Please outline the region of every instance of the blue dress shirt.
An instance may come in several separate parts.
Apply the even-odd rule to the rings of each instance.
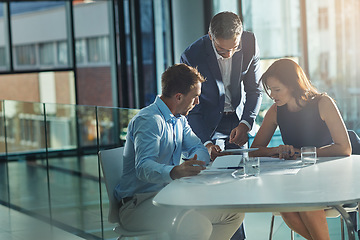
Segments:
[[[123,169],[123,174],[120,182],[115,189],[115,196],[119,201],[121,198],[133,196],[136,193],[156,192],[162,189],[165,185],[171,181],[170,172],[174,166],[179,165],[180,159],[182,154],[187,158],[193,157],[197,153],[197,159],[209,163],[210,159],[207,149],[203,145],[198,137],[194,134],[185,117],[181,115],[175,117],[165,103],[157,96],[154,103],[143,109],[130,121],[126,138],[123,160],[124,160]]]

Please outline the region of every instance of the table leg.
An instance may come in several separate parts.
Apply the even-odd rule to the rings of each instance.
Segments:
[[[341,205],[334,205],[336,206],[331,206],[339,212],[343,218],[346,224],[348,233],[348,239],[351,240],[355,240],[355,236],[354,225],[352,221],[351,220],[350,216]]]

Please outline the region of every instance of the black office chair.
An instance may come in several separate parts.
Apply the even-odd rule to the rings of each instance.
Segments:
[[[352,154],[355,155],[360,155],[360,138],[356,133],[356,132],[352,130],[348,130],[348,133],[350,140],[352,148]],[[359,239],[360,239],[360,231],[357,227],[356,222],[357,224],[357,216],[355,213],[351,213],[350,215],[352,220],[355,225],[355,230],[357,230]],[[360,213],[359,209],[358,210],[359,218],[360,220]],[[360,209],[360,203],[358,203],[358,209],[359,207]]]
[[[352,154],[360,155],[360,138],[356,133],[356,132],[352,130],[348,130],[348,133],[350,140],[352,148]]]

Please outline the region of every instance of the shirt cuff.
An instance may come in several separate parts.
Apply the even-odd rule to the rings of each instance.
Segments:
[[[240,123],[244,123],[248,128],[248,131],[249,133],[251,129],[251,125],[245,120],[241,120]]]
[[[169,166],[165,166],[164,169],[162,176],[163,180],[167,183],[170,183],[172,180],[173,182],[173,180],[170,175],[171,170],[176,166],[167,165]]]
[[[212,141],[207,141],[203,144],[206,148],[206,146],[208,143],[212,143]]]

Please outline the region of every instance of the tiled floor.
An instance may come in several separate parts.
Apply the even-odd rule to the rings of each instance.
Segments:
[[[56,227],[52,227],[48,224],[19,212],[0,205],[0,239],[3,240],[68,240],[78,240],[85,239],[67,232]],[[249,240],[264,240],[268,239],[270,230],[271,213],[246,213],[245,223],[247,238]],[[275,240],[286,240],[290,239],[290,231],[280,217],[276,217],[273,238]],[[331,236],[331,240],[340,240],[340,224],[339,219],[329,219],[328,222]],[[295,235],[295,240],[304,240],[300,236]],[[127,238],[133,240],[137,239],[142,240],[146,240],[143,238]],[[108,240],[115,240],[115,236],[114,238],[108,238]]]
[[[82,240],[84,239],[74,235],[55,227],[52,227],[48,224],[19,212],[8,208],[4,206],[0,205],[0,239],[3,240]]]
[[[87,156],[80,159],[72,158],[52,159],[49,176],[50,182],[50,195],[48,191],[46,168],[40,166],[42,161],[31,162],[21,161],[9,163],[9,197],[13,205],[20,207],[29,213],[35,213],[43,217],[49,216],[49,206],[48,195],[51,200],[51,214],[57,226],[63,228],[52,227],[48,224],[35,218],[0,205],[0,240],[57,240],[102,239],[113,240],[117,237],[111,230],[114,225],[107,223],[107,213],[108,209],[107,196],[104,184],[100,184],[103,202],[101,209],[100,205],[97,156]],[[269,238],[271,213],[246,213],[245,227],[248,240],[265,240]],[[290,240],[290,231],[279,216],[275,218],[273,240]],[[338,219],[328,219],[331,240],[340,240],[340,223]],[[4,184],[8,179],[4,177],[0,183],[0,200],[4,201],[8,191]],[[295,240],[304,239],[295,234]],[[2,171],[1,178],[7,171]],[[83,174],[71,172],[75,170]],[[101,219],[101,213],[103,217],[103,223]]]

